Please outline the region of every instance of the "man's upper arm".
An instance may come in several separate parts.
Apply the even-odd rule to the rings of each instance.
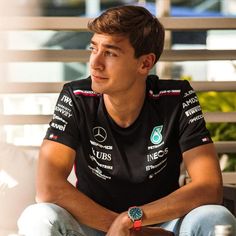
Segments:
[[[214,144],[210,143],[193,148],[183,153],[183,158],[185,166],[190,177],[192,182],[200,185],[204,185],[210,187],[215,188],[216,191],[219,191],[219,195],[221,195],[222,187],[222,177],[217,154],[214,147]]]
[[[75,151],[71,148],[63,144],[48,140],[44,140],[40,150],[39,157],[39,162],[38,162],[36,187],[37,191],[37,198],[43,199],[50,197],[51,190],[57,190],[57,187],[60,188],[60,184],[65,181],[67,181],[67,177],[68,177],[72,169],[74,163],[75,155]]]
[[[208,180],[213,179],[220,180],[221,178],[221,172],[220,170],[218,158],[213,144],[205,144],[207,145],[202,145],[191,149],[183,153],[183,159],[187,170],[190,176],[193,180],[200,180],[201,182],[201,178],[207,178]]]

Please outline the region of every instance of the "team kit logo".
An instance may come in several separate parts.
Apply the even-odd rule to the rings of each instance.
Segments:
[[[94,127],[93,130],[93,134],[94,138],[97,142],[101,143],[105,141],[107,137],[107,133],[105,129],[99,126],[98,127]]]
[[[163,149],[158,148],[164,144],[163,139],[162,130],[163,132],[163,125],[158,125],[160,126],[155,126],[152,131],[150,138],[150,140],[154,146],[149,146],[148,149],[151,150],[155,150],[153,153],[153,151],[148,154],[147,155],[147,162],[150,163],[146,165],[146,171],[150,173],[149,174],[148,178],[150,179],[154,178],[154,176],[158,175],[161,171],[165,169],[167,165],[167,155],[169,151],[167,146]]]
[[[150,138],[151,142],[155,145],[157,145],[161,143],[163,138],[162,133],[161,133],[163,129],[163,125],[159,125],[161,126],[155,126],[152,131]],[[104,142],[107,138],[107,134],[106,130],[102,127],[100,126],[98,126],[93,128],[93,135],[95,140],[100,143]]]
[[[94,165],[88,165],[92,172],[92,173],[105,180],[111,179],[113,177],[106,175],[108,174],[102,171],[107,170],[113,170],[112,159],[112,154],[110,151],[113,149],[112,146],[104,145],[104,144],[108,137],[107,131],[101,126],[97,126],[92,128],[92,133],[94,141],[90,139],[90,143],[95,147],[92,147],[92,151],[89,155]],[[148,152],[146,155],[145,167],[145,171],[150,179],[157,175],[167,166],[167,161],[168,147],[161,149],[159,148],[164,144],[163,137],[163,125],[153,126],[153,128],[149,139],[153,145],[148,147]],[[97,168],[99,168],[99,172],[98,173]],[[95,148],[99,146],[99,149]]]
[[[104,128],[100,126],[97,126],[92,129],[93,136],[95,140],[95,142],[91,140],[90,141],[90,142],[93,146],[97,146],[106,150],[102,151],[92,147],[92,152],[93,153],[89,154],[90,158],[95,165],[95,166],[88,165],[88,169],[89,167],[94,175],[95,174],[98,177],[105,180],[111,179],[111,176],[109,176],[102,171],[105,170],[112,170],[113,168],[112,163],[111,165],[112,157],[111,153],[107,152],[108,150],[112,150],[112,146],[104,146],[100,143],[103,143],[107,138],[107,132]]]
[[[162,139],[163,137],[161,133],[163,128],[163,125],[159,125],[161,126],[155,126],[152,131],[150,138],[151,142],[155,145],[157,145],[161,143],[162,141]]]

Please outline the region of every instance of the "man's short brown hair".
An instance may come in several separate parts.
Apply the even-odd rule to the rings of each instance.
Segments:
[[[136,58],[149,53],[154,53],[156,56],[155,64],[160,57],[163,51],[164,41],[164,28],[157,18],[151,14],[148,10],[142,7],[138,6],[122,6],[108,9],[98,17],[88,23],[88,27],[92,32],[100,34],[123,35],[128,37],[130,42],[134,49]]]

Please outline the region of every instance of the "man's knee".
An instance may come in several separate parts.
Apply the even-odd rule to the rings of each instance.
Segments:
[[[194,209],[187,214],[183,219],[181,228],[183,232],[191,232],[189,235],[208,235],[206,234],[201,234],[201,232],[211,232],[214,230],[214,226],[220,224],[227,224],[232,225],[233,229],[233,232],[236,232],[236,220],[234,216],[224,207],[219,205],[205,205]],[[193,232],[196,234],[191,233]]]
[[[18,221],[19,234],[26,236],[34,236],[51,235],[55,236],[70,235],[78,236],[85,235],[82,230],[80,225],[72,215],[67,211],[63,208],[57,205],[50,203],[41,203],[33,205],[26,208],[23,212]]]
[[[25,235],[31,235],[27,232],[35,231],[33,232],[39,232],[40,230],[48,228],[49,231],[50,229],[56,221],[57,221],[60,216],[60,211],[62,211],[62,208],[54,204],[48,203],[38,203],[40,204],[36,204],[28,206],[22,213],[18,221],[19,234],[20,233],[21,233]]]
[[[223,206],[219,205],[205,205],[196,208],[189,212],[186,216],[191,218],[191,222],[194,219],[199,222],[200,221],[209,220],[210,218],[211,222],[215,222],[216,221],[218,223],[226,221],[233,222],[234,222],[235,218],[234,217],[229,211],[228,209]]]
[[[38,220],[43,219],[44,221],[47,219],[53,220],[56,219],[58,214],[60,210],[60,208],[54,204],[48,203],[38,203],[40,204],[36,204],[28,206],[22,213],[20,217],[18,222],[20,223],[26,221],[26,222]]]

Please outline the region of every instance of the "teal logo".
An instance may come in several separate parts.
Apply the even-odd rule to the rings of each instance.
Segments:
[[[161,126],[156,126],[154,127],[152,132],[151,135],[150,139],[152,143],[156,145],[161,143],[162,141],[162,136],[161,132],[163,128],[163,125],[159,125]]]

